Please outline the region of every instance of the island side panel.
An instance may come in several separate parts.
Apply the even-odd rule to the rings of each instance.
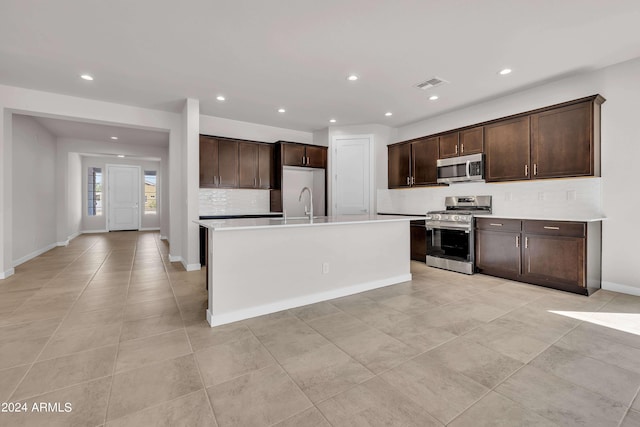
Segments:
[[[411,280],[410,267],[409,221],[327,225],[210,231],[210,248],[209,269],[210,281],[207,319],[212,326],[218,325],[343,296]],[[328,272],[323,272],[324,263],[328,263]]]

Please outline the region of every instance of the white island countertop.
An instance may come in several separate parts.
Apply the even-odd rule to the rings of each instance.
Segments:
[[[507,215],[491,214],[489,215],[474,215],[475,218],[485,218],[508,219],[533,220],[548,221],[556,221],[561,222],[565,221],[572,222],[593,222],[602,221],[607,219],[604,215],[600,214],[584,215],[580,214],[560,215],[529,215],[525,214],[519,215]]]
[[[200,225],[216,231],[227,231],[245,229],[258,229],[288,227],[302,227],[332,225],[385,222],[397,222],[424,219],[424,216],[415,216],[373,215],[342,215],[338,216],[326,216],[314,217],[312,221],[308,217],[282,218],[245,218],[220,220],[218,219],[193,221]]]

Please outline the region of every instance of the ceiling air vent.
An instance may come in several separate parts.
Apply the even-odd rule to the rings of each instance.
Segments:
[[[446,80],[436,77],[434,77],[430,79],[416,85],[419,89],[426,90],[440,85],[448,82]]]

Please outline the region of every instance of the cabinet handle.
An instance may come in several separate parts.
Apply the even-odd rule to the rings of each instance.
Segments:
[[[217,185],[217,176],[214,176],[214,185]]]
[[[538,164],[534,163],[534,176],[537,176],[538,171],[537,170],[537,165]]]
[[[464,145],[465,144],[461,143],[461,154],[465,153],[464,152]]]
[[[525,249],[528,248],[528,237],[525,237]]]
[[[261,178],[258,179],[259,185],[259,187],[262,187],[261,182]]]
[[[411,179],[411,184],[414,185],[415,183],[415,177],[412,176]]]
[[[258,186],[257,185],[257,180],[258,179],[254,178],[254,187]]]
[[[302,165],[305,165],[305,161],[306,157],[304,155],[302,158]]]
[[[528,164],[525,164],[524,169],[524,176],[528,176]]]
[[[407,185],[410,185],[410,177],[407,176]]]
[[[542,228],[550,230],[559,230],[560,228],[561,227],[551,226],[545,226]]]
[[[455,149],[455,154],[458,154],[458,147],[456,144]]]
[[[520,246],[520,237],[518,234],[515,238],[516,244],[516,248],[519,248]]]
[[[501,223],[490,223],[491,227],[492,226],[502,227],[504,225]]]

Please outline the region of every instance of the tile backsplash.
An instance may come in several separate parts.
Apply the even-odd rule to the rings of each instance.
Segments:
[[[256,214],[268,213],[270,210],[270,194],[269,190],[238,189],[214,189],[200,188],[199,193],[199,216],[214,215]]]
[[[483,195],[492,195],[493,214],[506,216],[529,215],[542,217],[563,215],[570,216],[577,214],[598,216],[602,214],[601,178],[596,178],[583,178],[540,180],[506,183],[466,183],[454,184],[447,187],[435,187],[395,190],[379,189],[377,193],[378,212],[400,213],[422,215],[428,211],[444,209],[444,200],[446,196]]]

